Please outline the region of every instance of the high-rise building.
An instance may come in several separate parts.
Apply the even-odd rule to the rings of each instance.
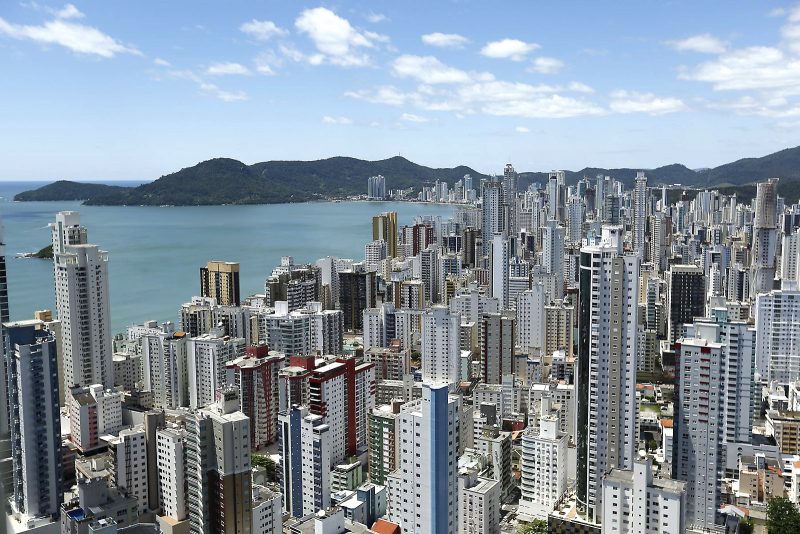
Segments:
[[[368,177],[367,198],[371,200],[382,200],[386,199],[386,185],[384,176],[380,175]]]
[[[262,449],[276,441],[278,428],[279,397],[278,376],[279,369],[284,366],[285,356],[280,353],[269,353],[266,345],[246,347],[246,355],[226,363],[227,384],[233,384],[238,388],[242,412],[250,419],[250,447],[255,450]]]
[[[600,522],[602,509],[601,481],[604,473],[613,468],[631,469],[633,465],[637,440],[636,382],[639,264],[639,256],[623,254],[622,227],[604,225],[599,242],[589,243],[581,249],[580,278],[578,369],[576,379],[578,412],[577,427],[577,499],[586,508],[589,521]]]
[[[60,212],[51,226],[53,238],[55,275],[56,306],[61,326],[61,352],[64,364],[65,391],[71,388],[99,384],[108,387],[113,386],[113,357],[108,285],[108,254],[94,245],[86,244],[86,229],[80,225],[78,212]]]
[[[559,298],[563,297],[564,275],[564,227],[559,225],[556,220],[549,220],[542,229],[543,248],[542,249],[542,265],[547,273],[555,275],[556,278],[555,291],[551,298]]]
[[[755,214],[753,222],[750,274],[750,294],[751,302],[760,293],[769,292],[773,287],[773,282],[775,275],[777,247],[777,204],[778,198],[777,194],[778,178],[772,178],[765,182],[758,183],[756,198],[754,202]]]
[[[667,317],[668,339],[672,342],[683,336],[682,329],[684,325],[692,323],[695,317],[701,317],[705,315],[705,276],[702,267],[691,265],[674,265],[667,273]]]
[[[123,392],[115,389],[104,389],[102,385],[97,384],[86,387],[71,389],[67,400],[70,424],[70,439],[83,453],[103,446],[99,436],[117,433],[122,427],[122,406]]]
[[[623,534],[680,534],[686,532],[686,484],[669,478],[653,478],[651,460],[636,459],[633,470],[614,469],[605,476],[603,482],[603,532],[611,532]]]
[[[505,232],[503,213],[503,192],[502,183],[497,181],[488,181],[483,183],[482,196],[482,225],[481,230],[483,238],[482,241],[482,256],[488,256],[490,252],[493,235]]]
[[[458,534],[471,534],[475,533],[500,534],[500,512],[501,486],[500,482],[489,477],[479,476],[476,469],[463,469],[458,476],[458,502],[459,506],[458,523]]]
[[[756,344],[756,369],[763,383],[776,381],[785,384],[800,380],[800,308],[800,291],[795,284],[784,282],[783,289],[761,293],[756,297],[755,312]]]
[[[366,242],[364,254],[364,262],[367,270],[381,272],[382,270],[381,266],[387,257],[387,243],[381,240]]]
[[[249,420],[242,412],[238,411],[239,399],[235,388],[226,388],[220,392],[217,402],[207,407],[198,409],[186,417],[187,443],[186,442],[189,519],[191,534],[222,534],[251,531],[252,517],[252,468],[251,461]]]
[[[675,388],[673,454],[672,460],[673,478],[686,482],[686,515],[687,527],[697,529],[711,529],[718,524],[722,482],[725,471],[725,447],[724,411],[726,406],[722,392],[725,362],[724,345],[697,338],[681,338],[675,345],[677,365],[676,374],[678,381]]]
[[[5,353],[7,357],[7,376],[2,378],[8,387],[8,400],[12,422],[10,426],[13,485],[13,493],[10,497],[14,513],[26,518],[46,517],[57,518],[63,498],[63,467],[59,405],[56,352],[56,341],[50,332],[42,328],[43,324],[39,321],[24,321],[2,324],[5,335]]]
[[[110,453],[114,485],[128,494],[135,496],[139,505],[139,513],[147,512],[148,504],[148,479],[147,475],[148,461],[145,433],[143,426],[139,426],[122,430],[112,439],[108,441]]]
[[[527,353],[532,350],[544,353],[546,328],[545,313],[545,293],[543,284],[534,284],[530,289],[520,294],[517,300],[517,342],[522,352]]]
[[[217,392],[226,386],[226,363],[239,357],[244,353],[246,343],[243,338],[233,338],[223,335],[219,328],[215,328],[209,333],[195,338],[191,338],[188,342],[188,361],[187,370],[188,374],[189,408],[196,409],[212,404],[217,399]]]
[[[372,237],[373,241],[382,240],[387,244],[387,252],[389,257],[393,258],[397,258],[398,229],[397,212],[392,211],[382,213],[372,218]]]
[[[363,311],[368,308],[375,307],[377,288],[375,273],[352,269],[339,272],[339,283],[340,309],[343,313],[344,329],[348,331],[362,330]]]
[[[208,262],[206,267],[200,267],[200,276],[201,296],[214,298],[219,305],[227,305],[240,306],[240,267],[239,263],[213,260]]]
[[[171,323],[166,323],[159,334],[148,334],[141,339],[144,381],[142,386],[145,391],[151,391],[153,395],[153,404],[154,408],[175,409],[189,406],[188,344],[188,338],[184,332],[177,332],[172,329]]]
[[[507,236],[516,236],[518,229],[517,218],[517,205],[516,200],[518,185],[518,176],[511,163],[505,165],[502,184],[502,194],[503,192],[502,204],[503,228]]]
[[[510,243],[508,238],[502,234],[494,234],[491,239],[490,255],[491,295],[499,300],[500,305],[502,310],[509,309],[510,299],[510,280],[509,263],[511,258]]]
[[[187,452],[186,448],[187,432],[183,429],[170,427],[157,430],[157,456],[159,495],[159,505],[161,512],[159,519],[159,524],[164,523],[171,525],[186,521],[188,516],[187,489]]]
[[[440,289],[439,286],[439,248],[435,246],[430,246],[419,252],[420,278],[423,284],[425,301],[427,303],[434,303],[439,302]]]
[[[460,327],[461,319],[459,314],[450,312],[445,306],[434,306],[424,312],[422,316],[421,335],[422,374],[423,381],[446,383],[454,386],[458,384],[461,375],[460,364]]]
[[[516,374],[516,365],[514,357],[514,347],[516,339],[515,330],[516,319],[513,314],[499,313],[486,313],[481,320],[481,352],[480,357],[482,382],[489,384],[501,384],[504,376]]]
[[[644,259],[645,257],[645,239],[648,211],[647,177],[643,171],[638,171],[635,180],[635,184],[632,201],[633,207],[632,230],[632,251]]]
[[[323,418],[313,426],[325,424],[329,427],[328,440],[332,464],[340,463],[348,455],[349,447],[348,439],[351,434],[351,429],[348,425],[355,424],[348,415],[347,367],[343,362],[334,362],[312,370],[309,380],[310,413]],[[356,431],[353,426],[352,431]]]
[[[539,427],[538,432],[531,428],[522,435],[521,490],[519,513],[544,520],[562,498],[567,489],[567,452],[568,436],[560,430],[559,416],[549,413],[550,396],[543,398],[541,411],[544,415],[539,418]]]
[[[372,410],[368,417],[369,433],[369,473],[371,482],[380,485],[385,485],[387,476],[392,472],[399,468],[400,448],[400,439],[399,422],[401,402],[395,401],[391,404],[378,406]]]
[[[457,531],[458,498],[457,468],[461,408],[459,398],[451,395],[447,384],[423,383],[421,399],[402,405],[400,415],[400,468],[388,476],[388,506],[387,513],[389,520],[400,525],[404,534],[450,534]]]

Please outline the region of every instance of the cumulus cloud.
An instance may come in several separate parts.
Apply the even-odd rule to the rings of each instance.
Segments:
[[[406,55],[398,56],[392,63],[392,72],[395,76],[414,79],[427,84],[452,84],[465,83],[476,79],[486,81],[494,78],[490,73],[476,73],[468,72],[446,65],[433,56]]]
[[[679,78],[710,83],[715,90],[773,89],[797,86],[800,82],[800,59],[788,56],[779,48],[763,46],[755,46],[734,50],[720,56],[717,59],[699,64],[694,69],[684,70]]]
[[[125,45],[96,28],[86,25],[68,21],[78,17],[79,12],[73,6],[69,5],[60,11],[66,11],[67,17],[57,18],[39,25],[24,25],[11,23],[0,17],[0,35],[19,40],[27,40],[46,45],[58,45],[80,54],[92,55],[110,59],[118,54],[126,54],[141,55],[140,51],[133,47]]]
[[[564,65],[563,61],[550,57],[536,57],[529,68],[529,71],[544,74],[551,74],[556,73],[562,69]]]
[[[727,44],[723,41],[707,33],[687,37],[680,40],[668,41],[667,44],[676,50],[694,52],[708,54],[719,54],[724,52],[727,48]]]
[[[421,37],[422,42],[428,45],[445,48],[461,48],[470,41],[465,37],[461,35],[453,33],[447,33],[433,32],[435,33],[426,34]]]
[[[206,71],[206,74],[214,76],[233,75],[250,75],[251,73],[247,67],[241,64],[233,62],[226,62],[222,63],[215,63],[209,66]]]
[[[287,30],[276,25],[274,22],[266,20],[261,21],[256,19],[251,20],[242,24],[239,29],[244,33],[257,40],[265,41],[275,37],[284,36],[288,34]]]
[[[81,12],[72,4],[67,4],[62,8],[55,11],[54,14],[57,18],[64,19],[83,18],[85,15]]]
[[[489,42],[481,49],[481,55],[492,58],[507,59],[515,61],[523,61],[528,54],[541,46],[535,43],[530,43],[515,39],[510,39],[506,38],[498,41]]]
[[[309,36],[317,51],[312,54],[305,54],[298,52],[287,57],[300,61],[305,61],[313,65],[318,65],[326,63],[349,67],[365,66],[370,64],[370,58],[366,51],[375,47],[375,43],[385,42],[389,39],[384,36],[373,32],[360,31],[353,27],[348,20],[341,17],[327,8],[320,7],[304,10],[295,21],[295,26],[300,33]]]
[[[663,97],[657,96],[652,93],[642,93],[633,91],[619,90],[611,94],[612,99],[609,106],[612,111],[625,114],[634,113],[644,113],[652,115],[661,115],[685,110],[686,106],[682,100],[674,97]]]
[[[322,118],[322,122],[325,124],[340,125],[350,125],[354,122],[349,117],[343,116],[333,117],[335,116],[327,116],[327,115]]]

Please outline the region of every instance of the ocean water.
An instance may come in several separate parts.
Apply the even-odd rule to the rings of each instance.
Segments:
[[[60,210],[80,211],[82,224],[87,227],[90,242],[109,252],[109,268],[112,328],[117,332],[146,320],[178,321],[180,305],[199,293],[199,268],[212,259],[234,261],[241,263],[241,296],[263,292],[263,282],[284,255],[294,256],[296,262],[308,262],[328,255],[362,260],[365,243],[371,239],[371,216],[384,211],[397,211],[399,224],[410,224],[415,215],[453,216],[455,206],[416,203],[370,202],[312,203],[245,206],[159,207],[112,207],[84,206],[77,202],[12,202],[13,194],[43,185],[39,183],[0,182],[0,214],[4,223],[11,315],[14,320],[31,318],[36,309],[54,309],[53,273],[51,260],[14,259],[16,253],[37,251],[51,242],[49,224]]]

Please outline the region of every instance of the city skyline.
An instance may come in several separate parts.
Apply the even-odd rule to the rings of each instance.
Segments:
[[[2,106],[9,129],[0,139],[7,148],[0,180],[150,180],[211,157],[228,156],[250,163],[272,159],[311,159],[343,155],[375,160],[399,154],[432,167],[465,164],[485,173],[500,172],[494,161],[513,161],[519,170],[578,169],[587,166],[650,168],[676,162],[695,168],[773,152],[796,143],[798,103],[792,87],[798,83],[800,9],[787,3],[720,3],[680,10],[680,4],[580,6],[580,17],[569,6],[513,5],[501,9],[464,3],[428,5],[422,18],[414,6],[385,3],[289,6],[270,3],[236,3],[222,13],[211,7],[172,3],[170,9],[148,10],[90,2],[63,3],[19,2],[0,10],[0,46],[4,51],[8,98]]]

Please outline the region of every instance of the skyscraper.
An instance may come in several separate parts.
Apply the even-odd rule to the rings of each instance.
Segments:
[[[482,195],[482,256],[489,256],[493,236],[499,233],[503,233],[505,229],[503,217],[503,192],[502,183],[497,181],[484,181]]]
[[[461,319],[459,314],[451,313],[445,306],[434,306],[422,314],[421,336],[422,374],[424,381],[445,383],[453,386],[459,383],[460,377],[460,357],[459,336]]]
[[[51,226],[53,237],[55,276],[56,306],[61,324],[62,343],[61,350],[64,363],[64,386],[66,391],[73,387],[100,384],[106,387],[113,387],[112,333],[110,329],[110,319],[108,281],[108,254],[94,245],[86,244],[87,230],[80,225],[78,212],[60,212]]]
[[[635,187],[633,193],[632,248],[633,252],[643,258],[645,257],[645,238],[647,219],[647,202],[648,198],[647,191],[647,178],[644,172],[638,171],[635,181]]]
[[[576,385],[578,391],[577,454],[577,497],[581,506],[585,506],[589,520],[600,521],[602,506],[601,482],[604,472],[614,468],[632,469],[637,439],[637,419],[635,385],[638,312],[639,259],[636,255],[623,255],[622,227],[604,225],[600,241],[581,248],[580,274],[579,337]]]
[[[208,262],[206,267],[200,267],[201,296],[215,298],[218,305],[233,306],[240,306],[240,268],[239,263],[213,260]]]
[[[490,384],[501,384],[504,376],[516,374],[516,369],[514,358],[514,345],[516,340],[515,327],[516,320],[513,314],[499,313],[488,313],[483,315],[480,328],[481,336],[481,366],[482,382]]]
[[[459,425],[461,409],[459,397],[449,395],[448,384],[422,383],[422,399],[404,404],[401,408],[399,425],[401,437],[400,468],[388,476],[388,518],[401,526],[403,533],[414,534],[450,534],[457,531],[457,519],[458,507],[457,460],[459,445]]]
[[[694,265],[674,265],[667,273],[667,324],[669,341],[673,342],[682,336],[682,325],[692,323],[695,317],[701,317],[705,315],[705,276],[702,268]]]
[[[389,257],[393,258],[397,257],[398,228],[397,224],[397,212],[392,211],[382,213],[372,218],[372,237],[373,241],[383,240],[387,245],[387,252]]]
[[[25,321],[3,324],[8,365],[7,372],[8,396],[12,419],[11,429],[13,485],[12,505],[15,511],[29,518],[42,517],[57,517],[63,498],[63,471],[59,403],[56,352],[56,342],[51,333],[43,328],[41,321]]]
[[[491,239],[490,256],[491,296],[497,298],[499,301],[501,309],[508,309],[510,304],[510,279],[509,264],[511,256],[510,245],[508,238],[503,234],[495,234]]]
[[[502,184],[503,201],[502,199],[503,209],[503,226],[507,235],[512,237],[516,236],[518,230],[517,219],[517,207],[516,200],[518,183],[518,176],[511,163],[505,165]]]
[[[381,175],[368,177],[367,196],[369,200],[384,200],[386,197],[386,187],[385,178]]]
[[[375,307],[377,287],[375,273],[354,269],[339,272],[339,284],[340,308],[343,312],[344,328],[347,331],[362,330],[363,316],[364,309]]]
[[[757,294],[770,291],[773,287],[773,281],[775,274],[777,246],[777,192],[778,178],[772,178],[765,182],[758,183],[756,198],[754,202],[755,210],[753,225],[750,281],[750,299],[754,301]]]
[[[756,297],[755,312],[756,344],[756,369],[763,383],[776,381],[786,384],[800,379],[800,307],[800,292],[795,284],[784,283],[784,288],[760,294]]]
[[[191,534],[225,534],[233,532],[250,532],[252,522],[252,467],[251,463],[249,419],[238,410],[239,400],[236,388],[227,388],[220,392],[216,403],[191,413],[186,419],[187,441],[186,445],[188,494],[190,529]]]

